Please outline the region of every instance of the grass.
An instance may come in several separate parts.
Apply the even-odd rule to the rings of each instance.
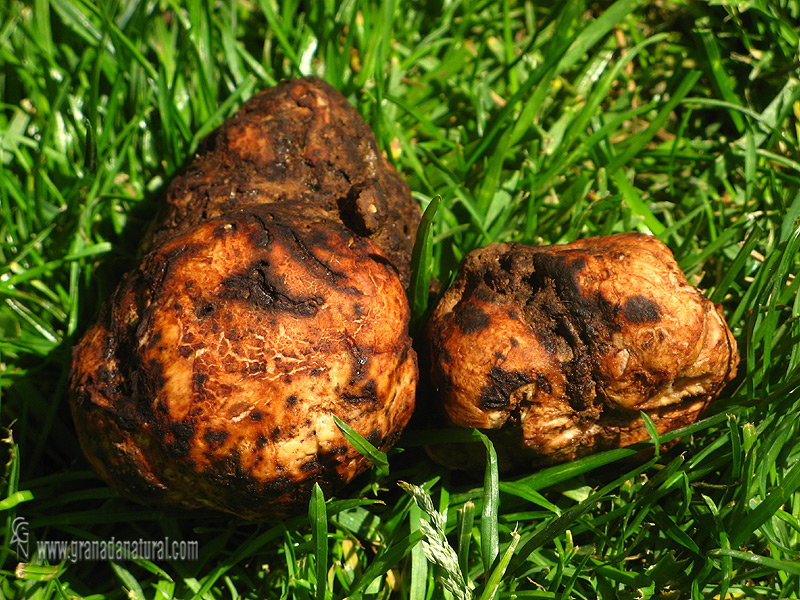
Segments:
[[[555,2],[452,0],[425,2],[174,1],[8,0],[0,8],[0,404],[7,456],[0,503],[6,533],[0,552],[0,596],[8,598],[288,598],[795,598],[800,596],[800,147],[799,4],[796,0]],[[214,514],[158,511],[124,501],[92,474],[77,445],[64,392],[71,347],[119,278],[135,262],[136,246],[166,184],[204,136],[256,91],[290,75],[317,74],[341,90],[363,115],[423,206],[433,203],[415,261],[420,274],[411,293],[417,319],[424,319],[426,272],[446,283],[467,251],[494,240],[552,243],[628,230],[653,233],[670,246],[690,280],[723,306],[742,353],[740,374],[700,422],[660,438],[678,445],[643,462],[630,462],[634,449],[618,449],[531,473],[454,473],[431,462],[421,446],[433,434],[412,428],[388,458],[388,474],[371,471],[335,499],[314,494],[307,513],[284,521],[253,524]],[[12,524],[24,516],[31,540],[164,539],[198,541],[199,560],[54,562],[36,553],[21,563],[12,546]],[[435,432],[437,436],[489,453],[477,432]],[[436,400],[427,393],[418,398],[422,408]]]

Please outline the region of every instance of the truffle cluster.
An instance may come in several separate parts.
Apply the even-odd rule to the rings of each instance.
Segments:
[[[382,451],[392,447],[412,415],[418,378],[417,360],[408,331],[410,313],[404,290],[410,279],[410,255],[421,212],[405,184],[383,156],[371,131],[337,91],[315,78],[287,81],[250,99],[237,114],[210,135],[174,182],[143,244],[144,258],[123,280],[75,349],[70,384],[73,416],[83,450],[99,474],[128,498],[155,505],[212,508],[252,519],[279,517],[303,509],[316,482],[329,494],[349,482],[368,465],[334,423],[336,415]],[[735,341],[719,309],[688,282],[667,247],[653,237],[620,233],[559,246],[490,245],[470,253],[434,311],[426,329],[431,378],[450,424],[491,430],[514,463],[530,465],[569,460],[600,450],[628,445],[650,437],[640,412],[645,411],[661,434],[694,421],[735,375],[739,359]]]

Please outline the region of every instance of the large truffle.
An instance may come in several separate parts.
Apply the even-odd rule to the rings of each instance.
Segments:
[[[159,245],[125,279],[75,350],[71,382],[73,415],[83,449],[98,473],[124,495],[149,504],[214,508],[252,519],[280,516],[303,507],[316,481],[328,492],[341,487],[367,466],[366,461],[345,439],[332,420],[336,414],[380,449],[390,448],[412,414],[417,376],[416,358],[407,331],[409,311],[403,288],[393,267],[378,245],[329,220],[265,205],[210,219]]]
[[[720,310],[687,281],[666,245],[652,237],[638,234],[619,234],[555,246],[533,247],[513,243],[493,244],[468,254],[452,287],[444,294],[430,321],[428,331],[434,384],[441,393],[447,415],[454,425],[501,430],[505,439],[513,438],[534,462],[564,461],[603,449],[628,445],[650,437],[638,411],[646,411],[661,433],[693,422],[737,371],[737,346]]]
[[[421,213],[408,188],[377,147],[375,136],[338,91],[314,77],[287,81],[258,94],[202,142],[195,156],[174,180],[142,246],[143,262],[123,281],[74,351],[70,400],[82,448],[100,475],[127,497],[146,503],[213,508],[255,519],[288,514],[304,507],[316,482],[327,492],[340,489],[368,464],[334,426],[335,414],[383,451],[391,447],[412,413],[417,379],[416,357],[408,333],[409,310],[403,287],[409,281],[411,248]]]

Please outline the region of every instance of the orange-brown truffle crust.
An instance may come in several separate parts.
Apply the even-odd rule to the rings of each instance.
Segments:
[[[636,234],[619,234],[555,246],[533,247],[512,243],[490,245],[468,255],[452,288],[444,294],[428,325],[433,381],[441,393],[448,418],[456,425],[501,430],[517,439],[536,461],[564,461],[602,449],[628,445],[650,437],[638,412],[645,410],[662,433],[693,422],[722,387],[735,376],[739,358],[735,341],[722,316],[722,312],[687,281],[668,248],[654,237]]]
[[[398,270],[404,284],[408,284],[412,246],[421,212],[408,187],[380,150],[373,133],[357,112],[338,91],[319,78],[291,79],[255,95],[233,116],[206,138],[183,172],[173,180],[146,244],[148,250],[177,234],[188,230],[203,221],[251,205],[285,205],[298,213],[322,210],[326,218],[341,222],[357,235],[368,238],[378,245]]]
[[[236,211],[207,221],[157,247],[123,282],[74,351],[71,404],[83,450],[100,475],[127,497],[149,503],[218,509],[253,519],[280,516],[303,507],[316,481],[328,492],[340,488],[366,467],[366,461],[345,439],[332,420],[335,414],[382,450],[391,447],[412,414],[417,378],[416,358],[407,331],[409,309],[400,279],[379,247],[338,224],[266,209]]]

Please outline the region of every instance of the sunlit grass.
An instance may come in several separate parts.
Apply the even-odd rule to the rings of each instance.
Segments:
[[[457,572],[474,598],[711,598],[792,598],[800,595],[800,252],[800,83],[797,76],[798,2],[546,2],[476,1],[414,2],[225,2],[13,0],[0,5],[0,406],[8,456],[0,503],[5,521],[0,596],[40,598],[450,598]],[[692,282],[722,305],[741,350],[740,374],[700,422],[660,437],[676,446],[641,462],[630,460],[641,447],[615,450],[530,473],[502,473],[491,461],[485,473],[453,473],[429,460],[422,446],[434,436],[482,456],[488,450],[475,432],[420,431],[420,419],[388,457],[388,476],[374,469],[334,499],[315,494],[306,512],[285,521],[254,524],[219,515],[155,510],[124,501],[90,471],[78,447],[65,397],[71,347],[121,276],[136,260],[137,245],[169,180],[207,134],[255,92],[284,78],[311,74],[327,79],[356,106],[429,215],[419,239],[412,300],[418,327],[426,315],[428,274],[447,284],[465,253],[496,239],[548,244],[628,230],[655,234],[671,248]],[[165,538],[200,541],[200,560],[49,564],[37,554],[22,568],[11,544],[11,524],[18,515],[27,519],[32,540]],[[425,555],[442,530],[457,559],[445,569]],[[424,390],[418,401],[422,417],[434,399]],[[396,483],[414,484],[409,496]]]

